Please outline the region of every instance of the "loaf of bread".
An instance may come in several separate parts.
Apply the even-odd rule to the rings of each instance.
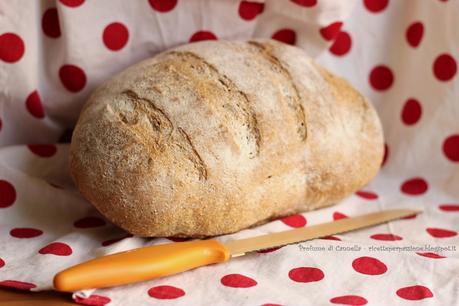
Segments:
[[[247,42],[208,41],[181,46],[134,65],[103,84],[93,93],[83,109],[73,134],[70,151],[71,175],[82,194],[109,220],[131,233],[140,236],[202,237],[230,233],[277,218],[334,204],[363,186],[378,172],[383,154],[383,137],[380,122],[372,105],[346,81],[332,74],[307,57],[301,49],[270,40],[256,40]]]

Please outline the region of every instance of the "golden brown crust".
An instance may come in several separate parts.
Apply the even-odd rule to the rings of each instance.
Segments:
[[[230,233],[281,216],[331,205],[365,185],[378,172],[383,154],[382,130],[375,109],[344,80],[333,75],[317,65],[299,49],[269,40],[248,42],[202,42],[179,47],[133,66],[102,85],[93,93],[81,114],[73,135],[70,151],[71,174],[81,193],[111,221],[132,233],[141,236],[183,236],[200,237]]]

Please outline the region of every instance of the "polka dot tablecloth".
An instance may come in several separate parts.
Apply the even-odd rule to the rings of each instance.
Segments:
[[[0,286],[35,291],[52,289],[52,275],[66,267],[93,257],[146,245],[173,242],[168,238],[148,239],[133,237],[105,220],[76,192],[67,170],[68,141],[80,110],[91,91],[100,83],[131,64],[179,44],[210,39],[247,39],[253,37],[270,37],[299,47],[334,72],[347,78],[373,102],[383,122],[386,140],[384,161],[380,174],[360,191],[332,207],[287,217],[258,227],[218,238],[222,241],[307,226],[389,208],[403,207],[424,210],[423,214],[367,229],[249,254],[224,264],[205,267],[175,276],[109,289],[74,292],[73,297],[76,302],[85,305],[448,305],[459,305],[459,78],[457,70],[459,53],[459,1],[333,0],[200,1],[196,0],[92,0],[28,1],[10,0],[0,3]]]

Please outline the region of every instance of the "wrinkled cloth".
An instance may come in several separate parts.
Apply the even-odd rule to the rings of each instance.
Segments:
[[[358,305],[406,305],[414,301],[419,305],[458,305],[459,297],[459,78],[457,71],[459,51],[459,1],[334,0],[258,1],[150,0],[126,1],[80,0],[40,1],[0,0],[0,286],[32,291],[51,290],[54,274],[67,267],[94,257],[137,247],[173,242],[166,238],[148,239],[133,237],[105,220],[77,191],[68,173],[68,141],[80,110],[93,89],[102,82],[130,65],[171,47],[205,39],[243,40],[255,37],[272,38],[297,46],[333,72],[346,78],[374,103],[383,124],[386,144],[385,160],[377,177],[360,191],[334,206],[288,217],[230,235],[215,238],[223,241],[306,226],[390,208],[406,208],[424,210],[420,215],[365,229],[246,255],[221,264],[204,267],[177,275],[116,288],[75,292],[72,296],[77,303],[87,305],[324,305],[335,304]]]

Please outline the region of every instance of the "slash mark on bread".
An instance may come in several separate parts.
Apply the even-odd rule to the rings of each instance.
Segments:
[[[261,137],[256,116],[248,96],[242,91],[238,87],[230,78],[218,71],[216,67],[197,55],[191,52],[185,52],[173,51],[166,54],[173,57],[175,61],[179,60],[179,63],[174,63],[174,67],[179,70],[181,74],[185,75],[190,82],[194,82],[194,87],[198,94],[206,98],[202,100],[213,112],[219,119],[226,128],[228,132],[232,136],[240,151],[251,159],[255,158],[259,153]]]
[[[258,53],[270,63],[273,69],[284,77],[289,85],[288,88],[290,95],[285,95],[288,101],[288,105],[295,113],[295,117],[297,121],[297,131],[302,141],[305,141],[307,137],[307,128],[305,114],[304,109],[302,104],[302,100],[297,87],[289,71],[275,55],[270,51],[270,47],[265,44],[259,42],[253,41],[249,41],[248,44],[254,46]]]
[[[128,97],[127,101],[133,105],[133,111],[129,112],[125,111],[118,114],[121,121],[130,126],[131,131],[140,136],[139,139],[149,139],[143,144],[148,147],[152,146],[155,151],[164,152],[167,146],[174,147],[171,151],[179,151],[186,159],[190,161],[197,172],[199,180],[207,180],[207,168],[201,157],[197,151],[187,133],[181,127],[175,127],[165,112],[156,106],[153,101],[139,96],[133,90],[126,90],[121,93]],[[138,123],[142,114],[145,115],[150,125],[152,133],[146,134]]]
[[[182,141],[178,143],[179,147],[188,152],[188,155],[190,159],[193,163],[199,172],[200,174],[200,179],[202,179],[206,180],[207,178],[207,169],[201,157],[197,151],[196,150],[189,136],[182,128],[178,128],[178,132],[182,135],[181,139],[185,139],[187,144],[187,146],[181,146],[185,143]]]

